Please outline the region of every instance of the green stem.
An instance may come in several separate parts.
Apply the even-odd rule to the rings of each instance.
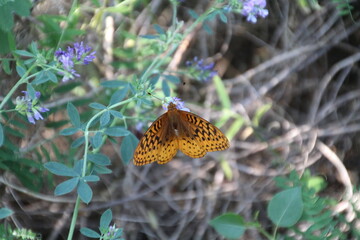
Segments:
[[[84,133],[85,141],[84,153],[83,160],[82,174],[81,177],[85,177],[86,175],[87,158],[88,154],[89,146],[89,133],[90,133],[89,129],[91,125],[91,124],[97,117],[101,116],[104,112],[130,102],[137,98],[137,95],[134,96],[121,102],[114,104],[107,108],[100,111],[91,118],[86,125]],[[78,195],[74,210],[72,219],[68,236],[68,240],[71,240],[73,236],[79,209],[79,205],[80,199]]]
[[[63,29],[59,38],[59,39],[56,49],[58,49],[60,44],[61,43],[65,33],[65,31],[67,28],[69,24],[70,20],[70,18],[73,14],[77,5],[78,5],[77,2],[79,1],[75,0],[72,3],[71,8],[70,10],[67,18],[66,23],[67,26],[64,28]]]
[[[209,9],[206,13],[202,14],[199,18],[194,21],[189,28],[187,28],[182,37],[181,41],[172,45],[171,47],[163,57],[164,52],[163,54],[159,54],[152,62],[148,68],[145,71],[141,77],[140,82],[141,83],[143,83],[143,80],[148,78],[148,74],[152,73],[152,70],[157,68],[161,65],[163,61],[173,54],[180,44],[182,40],[186,38],[186,36],[190,34],[197,25],[202,23],[207,17],[210,14],[215,10],[213,9]],[[176,34],[173,34],[174,38]],[[176,20],[175,23],[173,22],[175,24],[176,24]],[[173,12],[176,13],[176,11]],[[168,41],[171,42],[171,40]]]
[[[172,26],[175,26],[177,22],[177,3],[176,5],[173,1],[172,4],[173,11],[172,22]]]
[[[35,65],[32,65],[20,79],[12,88],[4,98],[0,105],[0,111],[18,88],[21,84],[26,83],[27,83],[29,78],[28,76],[31,71],[35,68]]]
[[[74,231],[75,229],[76,221],[78,214],[79,207],[80,203],[80,199],[79,196],[78,196],[76,201],[73,214],[69,232],[67,240],[72,240],[73,238]]]
[[[275,240],[276,239],[275,236],[272,236],[267,232],[263,229],[261,228],[256,229],[268,239],[271,240]]]

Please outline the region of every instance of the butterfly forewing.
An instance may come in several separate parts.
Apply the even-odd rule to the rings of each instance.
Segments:
[[[174,140],[169,138],[167,143],[164,137],[165,131],[168,124],[168,120],[167,113],[165,113],[152,123],[152,124],[141,139],[135,151],[134,156],[134,165],[144,165],[156,161],[160,158],[163,162],[164,161],[169,158],[171,158],[167,161],[170,161],[172,157],[176,154],[177,150],[172,150],[171,155],[169,152],[165,153],[161,150],[168,150]]]

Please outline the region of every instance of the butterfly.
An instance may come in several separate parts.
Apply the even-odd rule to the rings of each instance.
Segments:
[[[133,161],[135,165],[139,166],[151,163],[157,161],[158,164],[164,164],[170,161],[176,154],[179,150],[188,156],[194,158],[199,158],[205,156],[207,152],[219,151],[227,149],[230,146],[229,141],[225,135],[216,127],[204,119],[188,111],[179,110],[175,104],[170,102],[168,106],[168,111],[155,120],[140,140],[135,150]]]

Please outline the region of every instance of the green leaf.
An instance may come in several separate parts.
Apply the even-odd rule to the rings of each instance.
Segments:
[[[79,182],[78,189],[77,187],[77,192],[80,198],[83,202],[87,204],[91,201],[92,197],[93,194],[91,189],[89,185],[81,179]]]
[[[31,82],[36,85],[39,85],[46,82],[51,81],[54,83],[57,83],[58,81],[56,75],[52,72],[48,70],[44,70],[40,72],[36,75],[35,80]]]
[[[12,49],[15,49],[15,38],[13,32],[3,31],[0,26],[0,54],[2,54],[4,55],[11,52]],[[9,75],[10,74],[9,71],[11,72],[10,65],[8,64],[9,60],[4,59],[2,64],[3,64],[3,68],[5,72]],[[6,60],[8,63],[4,63]],[[0,10],[1,12],[1,8],[0,6]],[[1,26],[1,22],[0,20],[0,24]],[[0,15],[1,17],[1,13]]]
[[[303,213],[304,204],[302,198],[302,192],[301,187],[295,187],[283,191],[276,194],[271,200],[269,204],[267,209],[267,213],[272,222],[278,226],[283,227],[290,227],[294,225],[298,222],[301,217]]]
[[[29,58],[25,60],[24,61],[23,63],[28,66],[29,65],[30,65],[36,61],[36,59],[34,58]]]
[[[266,113],[271,109],[272,105],[273,104],[266,104],[258,108],[252,120],[254,126],[257,127],[258,127],[261,119],[264,115]]]
[[[213,20],[219,13],[219,10],[214,10],[216,11],[212,11],[207,17],[206,20],[209,21]]]
[[[160,78],[160,74],[157,74],[151,77],[149,82],[150,84],[150,86],[154,87]]]
[[[124,137],[121,143],[120,151],[120,155],[123,162],[123,163],[128,164],[129,162],[133,157],[134,152],[136,147],[138,143],[138,139],[131,133],[130,134]]]
[[[54,83],[57,83],[58,81],[57,77],[52,71],[48,70],[46,71],[44,71],[44,75],[51,81]]]
[[[120,227],[116,232],[114,236],[113,236],[115,239],[122,236],[123,231]]]
[[[89,154],[88,156],[88,160],[96,164],[97,165],[103,166],[107,166],[111,164],[111,162],[109,158],[106,155],[99,153],[95,154]]]
[[[104,132],[106,135],[116,137],[126,136],[130,134],[130,132],[126,129],[122,127],[109,127],[111,128],[107,128]]]
[[[15,13],[21,16],[29,16],[30,14],[31,3],[27,0],[12,0],[14,1],[9,1],[3,2],[2,6],[0,8],[0,18],[1,16],[0,25],[0,29],[4,30],[6,32],[10,31],[13,27],[14,23],[13,18],[13,13]]]
[[[90,138],[91,143],[93,147],[94,148],[96,149],[100,147],[102,142],[103,134],[101,132],[97,132],[95,135]]]
[[[27,0],[14,0],[14,9],[13,11],[17,14],[21,16],[29,16],[30,14],[30,9],[32,8],[32,4]]]
[[[21,66],[17,65],[16,68],[16,70],[19,76],[21,77],[26,73],[26,69]]]
[[[80,127],[81,123],[80,121],[80,117],[79,113],[74,105],[70,102],[67,105],[67,112],[71,122],[73,126],[78,127]]]
[[[110,122],[110,115],[109,111],[106,111],[101,115],[100,120],[100,124],[102,127],[106,125]]]
[[[99,176],[95,175],[91,175],[83,177],[83,180],[86,182],[96,182],[100,180]]]
[[[102,174],[111,174],[112,172],[111,170],[103,166],[97,165],[96,164],[93,168],[94,173],[99,174],[99,175]]]
[[[165,96],[168,97],[170,96],[170,88],[167,82],[166,81],[162,81],[162,90]]]
[[[81,234],[87,237],[92,238],[98,238],[98,240],[101,236],[100,234],[91,229],[84,227],[80,229]]]
[[[35,56],[34,54],[29,52],[25,50],[15,50],[14,53],[21,56],[31,57],[35,57]]]
[[[221,102],[222,108],[225,109],[230,109],[231,107],[231,102],[229,96],[229,95],[221,78],[217,75],[213,77],[213,79],[216,89],[218,95]]]
[[[83,144],[85,141],[85,137],[83,136],[76,139],[76,140],[72,142],[71,147],[72,148],[76,148]]]
[[[213,31],[211,27],[207,24],[206,23],[205,21],[202,27],[209,35],[212,35],[213,33]]]
[[[1,6],[0,9],[0,14],[1,18],[0,25],[0,29],[4,31],[5,32],[9,32],[11,29],[14,23],[12,14],[11,9],[12,11],[12,5],[11,7],[8,3],[7,5]]]
[[[226,213],[211,220],[209,223],[212,227],[214,227],[217,232],[224,237],[230,239],[239,239],[244,233],[246,229],[243,218],[239,215],[232,213]]]
[[[31,48],[29,48],[34,55],[34,56],[38,54],[39,54],[38,46],[36,42],[34,40],[32,43],[31,41],[30,47]]]
[[[106,81],[101,83],[100,85],[104,87],[111,88],[117,88],[125,86],[129,85],[128,84],[128,83],[124,81],[113,80],[111,81]]]
[[[56,175],[63,176],[67,176],[74,177],[79,176],[73,169],[68,167],[65,165],[61,163],[55,162],[49,162],[44,164],[44,167],[50,171],[52,173]]]
[[[328,210],[318,216],[312,216],[311,219],[312,224],[307,230],[307,231],[312,232],[320,230],[323,228],[325,228],[333,221],[332,212]]]
[[[69,179],[63,182],[56,186],[55,190],[54,191],[55,196],[63,195],[68,193],[72,191],[78,185],[79,181],[79,177],[75,177],[70,179]]]
[[[109,105],[112,105],[120,102],[124,99],[127,94],[129,89],[128,88],[127,86],[123,88],[122,89],[115,92],[111,97]]]
[[[111,209],[107,209],[101,216],[100,221],[100,229],[103,229],[108,228],[111,222],[112,218],[112,213]]]
[[[5,137],[4,134],[3,128],[1,122],[0,125],[0,147],[3,145]]]
[[[89,106],[90,107],[92,108],[101,110],[106,109],[106,106],[103,105],[99,103],[94,102],[96,103],[90,103]]]
[[[221,12],[219,13],[220,19],[223,23],[227,23],[227,19],[226,15]]]
[[[0,0],[0,7],[3,6],[9,2],[14,2],[14,0]]]
[[[313,190],[317,193],[326,188],[327,183],[323,177],[317,176],[311,176],[309,171],[305,171],[303,175],[301,181],[304,182],[304,183],[308,189],[312,189]]]
[[[165,32],[158,24],[154,24],[154,26],[153,26],[155,30],[158,34],[163,35],[165,34]]]
[[[180,83],[180,79],[176,76],[170,75],[163,75],[165,78],[166,79],[170,81],[175,84],[176,84]]]
[[[74,134],[80,130],[79,128],[75,127],[74,128],[70,128],[62,129],[59,134],[65,136],[73,135]]]
[[[7,126],[4,126],[4,132],[6,132],[8,136],[9,135],[15,136],[23,138],[24,136],[25,135],[16,129],[11,128]]]
[[[10,61],[7,59],[3,59],[1,63],[3,69],[5,73],[9,75],[11,74]],[[1,39],[1,30],[0,32],[0,39]],[[2,44],[1,40],[0,41],[0,45]],[[2,53],[0,49],[0,54]]]
[[[194,10],[190,9],[188,9],[188,12],[190,16],[194,19],[198,19],[199,17],[199,16]]]
[[[3,219],[13,214],[13,211],[7,208],[0,208],[0,219]]]
[[[74,169],[73,167],[74,171],[79,175],[77,176],[80,176],[82,175],[82,171],[84,163],[84,160],[82,159],[80,160],[75,162]]]
[[[226,135],[229,139],[233,139],[234,138],[236,134],[238,134],[243,125],[244,125],[245,121],[241,115],[237,116],[236,115],[236,120],[232,122],[231,126],[228,129],[226,133]]]
[[[139,35],[140,38],[151,39],[155,39],[159,38],[159,36],[153,35]]]
[[[117,118],[122,119],[123,119],[123,115],[119,112],[114,110],[111,110],[109,111],[111,115]]]
[[[27,93],[31,99],[35,99],[36,98],[35,94],[36,92],[34,88],[31,83],[28,83],[27,86]]]
[[[39,85],[39,84],[47,82],[48,80],[45,75],[44,72],[45,71],[42,71],[38,72],[35,78],[32,82],[32,84]]]

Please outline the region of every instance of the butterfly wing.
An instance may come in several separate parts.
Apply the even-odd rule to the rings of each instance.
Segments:
[[[166,163],[172,159],[175,156],[178,149],[178,142],[175,135],[170,133],[172,129],[169,128],[169,122],[167,112],[153,122],[142,138],[140,140],[135,150],[133,164],[139,166],[151,163],[156,161],[160,164]]]
[[[195,158],[200,158],[206,155],[206,152],[203,146],[193,137],[179,137],[179,149],[185,154],[190,157]]]
[[[180,134],[179,141],[179,149],[185,154],[191,157],[196,158],[202,157],[208,152],[225,150],[230,146],[229,142],[226,136],[215,126],[209,122],[202,118],[192,113],[184,111],[179,110],[180,114],[181,122],[184,123],[184,133]]]

